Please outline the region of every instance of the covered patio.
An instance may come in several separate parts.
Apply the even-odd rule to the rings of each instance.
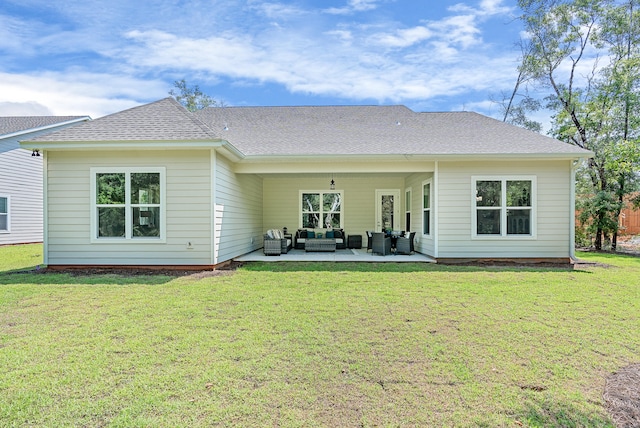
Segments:
[[[383,256],[367,252],[366,248],[360,249],[343,249],[332,252],[307,252],[303,250],[293,249],[286,253],[279,256],[265,256],[262,249],[237,257],[233,260],[243,262],[255,261],[270,262],[286,262],[290,261],[303,262],[349,262],[392,263],[436,263],[436,260],[418,252],[410,255],[391,255]]]

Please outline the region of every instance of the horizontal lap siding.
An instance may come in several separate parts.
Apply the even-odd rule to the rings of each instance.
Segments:
[[[262,237],[263,190],[262,179],[254,174],[234,174],[231,161],[218,154],[216,161],[215,194],[215,221],[217,254],[216,263],[220,263],[255,250],[261,247]]]
[[[55,265],[211,265],[210,174],[209,151],[145,151],[93,152],[52,152],[48,154],[47,176],[49,193],[48,202],[48,264]],[[132,241],[121,243],[91,243],[90,218],[91,204],[90,197],[91,167],[166,167],[166,243],[136,243]],[[192,248],[186,249],[190,241]]]
[[[31,134],[17,137],[0,141],[0,196],[10,196],[9,212],[10,224],[10,233],[0,232],[0,245],[34,242],[41,242],[43,238],[43,214],[42,202],[43,198],[42,183],[42,157],[32,157],[30,151],[19,148],[18,140],[31,138],[37,134]]]
[[[417,241],[415,250],[434,257],[435,252],[435,241],[434,239],[436,227],[433,204],[435,201],[434,191],[435,181],[431,181],[432,202],[431,213],[431,235],[422,235],[423,198],[422,194],[423,188],[423,182],[433,178],[433,173],[425,173],[421,174],[413,174],[407,180],[406,187],[411,187],[412,191],[411,212],[411,231],[416,232],[415,239]],[[404,205],[403,207],[403,215],[405,215]]]
[[[569,257],[570,245],[570,218],[571,166],[569,161],[530,161],[532,162],[439,163],[439,258],[511,258],[515,257],[528,258]],[[471,239],[472,202],[471,177],[478,175],[503,176],[514,175],[531,175],[537,177],[537,238],[519,239],[515,238]]]

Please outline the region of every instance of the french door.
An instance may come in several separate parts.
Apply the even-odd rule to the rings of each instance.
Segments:
[[[376,195],[376,224],[375,231],[379,232],[385,229],[397,230],[401,230],[401,216],[400,212],[401,208],[400,191],[399,189],[378,189],[375,191]]]

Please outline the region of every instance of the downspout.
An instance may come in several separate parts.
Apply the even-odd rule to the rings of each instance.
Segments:
[[[217,262],[218,258],[218,250],[216,244],[216,202],[216,185],[217,161],[216,150],[212,148],[210,152],[210,185],[211,189],[210,218],[210,226],[211,230],[210,235],[210,265],[214,266]]]

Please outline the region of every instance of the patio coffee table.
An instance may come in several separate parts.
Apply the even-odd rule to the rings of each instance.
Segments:
[[[321,252],[321,251],[328,252],[335,252],[336,248],[336,239],[318,238],[313,239],[307,239],[305,242],[305,251],[308,252],[316,251]]]

